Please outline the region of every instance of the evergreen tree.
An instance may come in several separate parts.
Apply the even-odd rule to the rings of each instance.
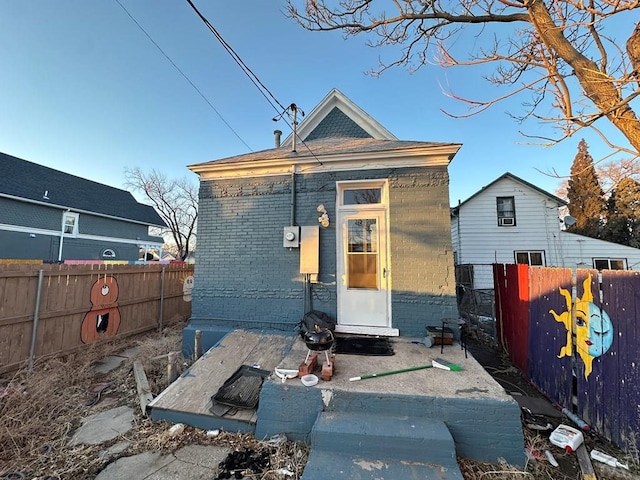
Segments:
[[[640,247],[640,184],[629,176],[622,179],[611,193],[608,203],[606,237],[607,240],[625,245],[636,247]]]
[[[606,212],[606,203],[604,199],[604,194],[595,171],[593,160],[588,151],[588,146],[583,138],[578,144],[578,152],[572,164],[568,184],[567,195],[569,202],[569,214],[576,219],[576,224],[568,230],[572,232],[595,238],[600,238],[604,236],[603,228]]]

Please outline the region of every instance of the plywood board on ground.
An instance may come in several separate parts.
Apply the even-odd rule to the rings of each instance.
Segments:
[[[212,405],[211,398],[225,382],[242,365],[258,366],[262,369],[273,370],[280,362],[289,350],[294,339],[292,336],[258,333],[241,330],[236,330],[226,335],[219,344],[209,350],[186,372],[161,393],[149,406],[153,408],[203,415],[213,415],[209,410]],[[255,411],[240,409],[235,415],[228,415],[224,418],[255,422]]]

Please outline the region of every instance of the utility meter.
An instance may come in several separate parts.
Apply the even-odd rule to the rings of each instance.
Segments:
[[[290,248],[298,248],[300,240],[300,226],[290,226],[288,227],[284,227],[283,246]]]

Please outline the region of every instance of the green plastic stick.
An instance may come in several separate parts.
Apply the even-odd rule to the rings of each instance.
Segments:
[[[433,368],[433,365],[422,365],[424,366],[419,366],[403,369],[371,374],[364,375],[353,377],[348,380],[352,381],[356,381],[360,380],[373,378],[390,375],[402,373],[424,369]]]

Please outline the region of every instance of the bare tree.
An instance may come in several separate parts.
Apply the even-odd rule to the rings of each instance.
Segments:
[[[168,226],[174,245],[168,245],[168,250],[174,249],[181,260],[185,260],[195,247],[198,209],[198,187],[185,178],[178,180],[170,180],[163,174],[154,170],[149,173],[143,172],[139,167],[131,169],[125,169],[125,186],[131,190],[143,193],[151,202]]]
[[[368,44],[374,47],[401,46],[395,61],[383,63],[372,73],[379,74],[392,66],[403,66],[415,70],[432,61],[443,67],[494,64],[493,74],[482,77],[492,84],[505,87],[506,91],[497,98],[486,100],[464,98],[449,92],[451,96],[467,103],[471,109],[466,115],[451,115],[458,117],[479,113],[499,101],[527,91],[532,95],[522,103],[523,113],[512,115],[519,121],[530,119],[550,123],[555,130],[553,137],[522,134],[548,145],[559,142],[586,127],[593,129],[615,152],[624,152],[637,159],[640,151],[640,122],[632,107],[632,102],[640,93],[637,83],[640,69],[640,22],[631,33],[625,43],[617,43],[613,37],[623,33],[613,24],[612,19],[637,22],[637,13],[631,12],[640,7],[640,0],[509,0],[395,0],[391,2],[368,0],[345,0],[326,2],[322,0],[287,0],[289,16],[306,29],[320,31],[340,30],[348,36],[368,34]],[[611,141],[595,123],[605,118],[621,132],[629,143]],[[464,58],[458,58],[456,40],[473,39]],[[296,8],[297,3],[304,3],[304,8]]]

